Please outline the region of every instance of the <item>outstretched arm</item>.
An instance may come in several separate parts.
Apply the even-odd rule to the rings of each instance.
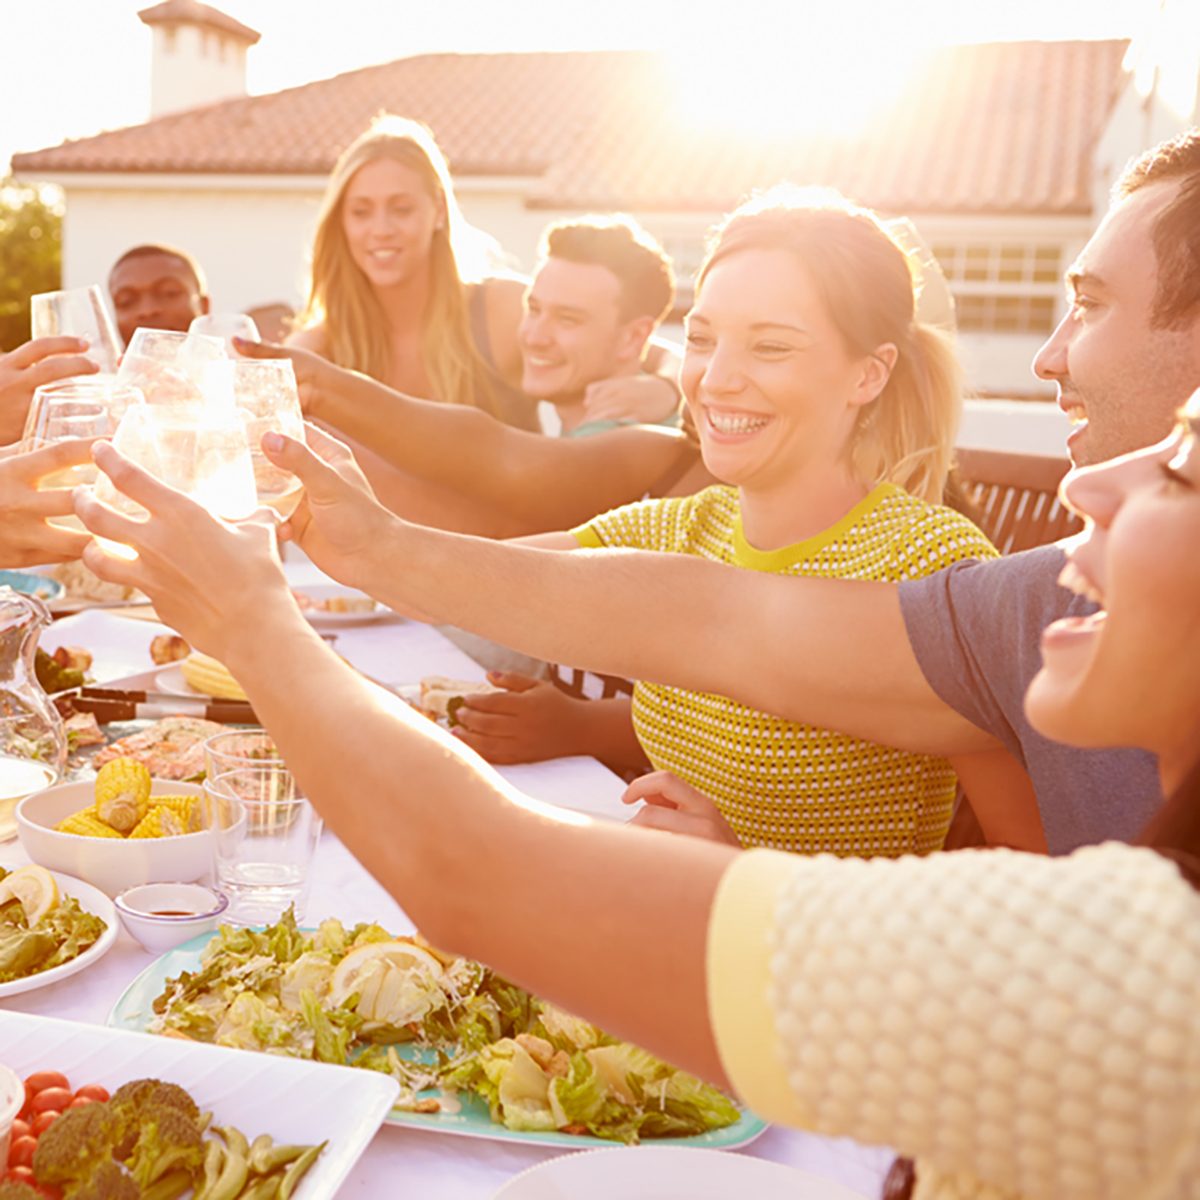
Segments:
[[[492,510],[497,528],[486,531],[496,537],[569,528],[617,505],[639,499],[684,457],[696,454],[681,432],[660,428],[632,427],[581,439],[557,439],[517,430],[472,407],[437,403],[406,396],[368,377],[331,364],[310,351],[238,341],[238,349],[249,357],[289,356],[296,371],[306,415],[342,432],[406,473],[451,489]]]
[[[554,551],[509,545],[418,528],[381,513],[344,470],[336,443],[317,434],[312,441],[337,464],[327,463],[294,441],[267,438],[263,447],[274,461],[301,476],[309,496],[290,532],[326,572],[401,610],[463,627],[534,656],[610,674],[719,693],[763,711],[919,752],[947,755],[993,749],[997,743],[943,702],[926,681],[908,640],[895,584],[786,577],[726,567],[688,556],[631,551]]]
[[[335,833],[398,900],[428,938],[449,950],[483,959],[538,993],[713,1080],[723,1078],[708,1022],[704,968],[707,919],[720,877],[735,851],[697,840],[677,839],[664,854],[662,835],[599,822],[539,804],[515,792],[473,752],[344,664],[315,634],[295,605],[270,547],[269,532],[259,527],[230,528],[128,464],[109,446],[101,446],[96,459],[151,515],[146,524],[125,518],[80,495],[78,511],[93,532],[136,547],[139,559],[125,563],[91,545],[85,561],[104,578],[139,583],[157,603],[160,615],[194,644],[224,661],[244,687],[291,769]],[[314,726],[297,700],[296,680],[321,701],[322,720]],[[383,814],[406,829],[403,838],[378,837]],[[347,789],[346,762],[356,763],[353,787]]]

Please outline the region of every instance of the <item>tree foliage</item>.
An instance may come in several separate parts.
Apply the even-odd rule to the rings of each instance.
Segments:
[[[61,280],[62,202],[56,188],[18,183],[11,179],[0,180],[0,351],[8,351],[29,338],[29,300],[33,294],[59,289]]]

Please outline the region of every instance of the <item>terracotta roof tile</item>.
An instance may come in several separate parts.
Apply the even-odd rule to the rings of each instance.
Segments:
[[[236,99],[14,158],[14,169],[27,177],[59,171],[327,174],[338,152],[382,109],[417,117],[432,125],[458,176],[487,174],[537,177],[530,203],[539,207],[714,210],[727,208],[749,189],[785,178],[836,186],[862,202],[894,211],[1012,211],[1068,213],[1090,211],[1090,153],[1116,93],[1125,41],[987,44],[938,50],[887,111],[860,136],[838,139],[810,134],[758,139],[688,129],[674,119],[669,70],[659,56],[641,51],[419,56],[365,69],[269,95]]]

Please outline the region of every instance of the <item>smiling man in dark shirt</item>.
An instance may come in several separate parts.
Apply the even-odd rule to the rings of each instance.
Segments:
[[[194,258],[178,248],[160,244],[145,244],[128,249],[116,262],[110,272],[108,286],[122,340],[127,345],[137,329],[143,327],[186,332],[194,317],[210,312],[210,303],[203,272]]]

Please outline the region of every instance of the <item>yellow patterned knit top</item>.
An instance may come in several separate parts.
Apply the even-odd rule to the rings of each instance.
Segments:
[[[824,729],[787,721],[713,694],[638,681],[634,691],[633,718],[638,737],[655,769],[668,769],[713,799],[743,844],[804,853],[830,852],[845,857],[932,852],[944,842],[955,791],[955,776],[946,760],[901,751]],[[573,532],[583,547],[625,547],[695,555],[714,561],[773,573],[888,581],[922,577],[965,558],[993,558],[997,553],[980,530],[956,511],[924,501],[891,484],[881,484],[828,530],[797,544],[767,553],[753,548],[743,534],[737,489],[718,485],[690,497],[649,500],[614,509]]]

